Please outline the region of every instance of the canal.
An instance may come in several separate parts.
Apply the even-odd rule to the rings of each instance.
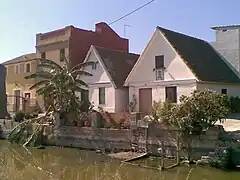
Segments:
[[[94,152],[68,148],[61,148],[49,147],[43,150],[31,148],[27,149],[15,144],[11,144],[6,141],[0,141],[0,179],[3,180],[74,180],[147,180],[159,180],[163,179],[168,180],[185,180],[188,176],[188,180],[240,180],[240,172],[227,172],[210,168],[200,168],[182,167],[170,170],[172,171],[160,172],[121,164],[118,160],[112,159],[103,155],[99,155]]]

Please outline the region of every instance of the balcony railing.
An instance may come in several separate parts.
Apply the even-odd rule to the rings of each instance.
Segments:
[[[156,72],[155,77],[156,75],[156,80],[164,80],[164,69],[155,69],[155,74]]]

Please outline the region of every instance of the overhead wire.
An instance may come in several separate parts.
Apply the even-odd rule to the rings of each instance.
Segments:
[[[111,25],[119,21],[132,14],[136,12],[150,4],[154,2],[156,0],[152,0],[148,2],[134,10],[122,16],[108,24],[109,25]]]

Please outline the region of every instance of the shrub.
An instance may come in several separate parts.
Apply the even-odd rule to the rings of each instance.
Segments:
[[[223,121],[228,116],[229,112],[227,97],[216,92],[206,89],[202,90],[197,90],[191,93],[191,96],[180,96],[180,103],[176,104],[167,102],[163,103],[159,102],[159,103],[155,102],[153,106],[153,116],[155,120],[159,120],[163,122],[166,126],[171,128],[178,129],[178,138],[184,138],[188,149],[189,155],[191,151],[191,141],[193,136],[198,135],[196,136],[203,134],[207,131],[209,127],[213,126],[218,121]],[[190,159],[190,157],[187,158]]]
[[[21,122],[24,121],[25,115],[26,114],[22,111],[17,111],[19,112],[16,112],[14,116],[14,120],[17,122]]]

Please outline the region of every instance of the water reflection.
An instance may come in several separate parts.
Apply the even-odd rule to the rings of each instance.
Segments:
[[[0,179],[7,180],[30,180],[34,179],[49,180],[97,180],[112,180],[116,179],[121,180],[146,180],[150,179],[157,180],[162,179],[181,180],[185,180],[191,167],[183,167],[166,172],[163,173],[136,167],[129,166],[121,164],[116,160],[114,160],[102,155],[98,155],[94,152],[67,148],[57,148],[51,147],[42,150],[34,149],[26,149],[15,144],[10,144],[5,141],[0,141]],[[189,180],[211,180],[240,179],[240,173],[234,172],[230,173],[211,169],[196,168],[198,169],[193,169]],[[140,163],[154,164],[159,165],[156,161],[149,159]]]

